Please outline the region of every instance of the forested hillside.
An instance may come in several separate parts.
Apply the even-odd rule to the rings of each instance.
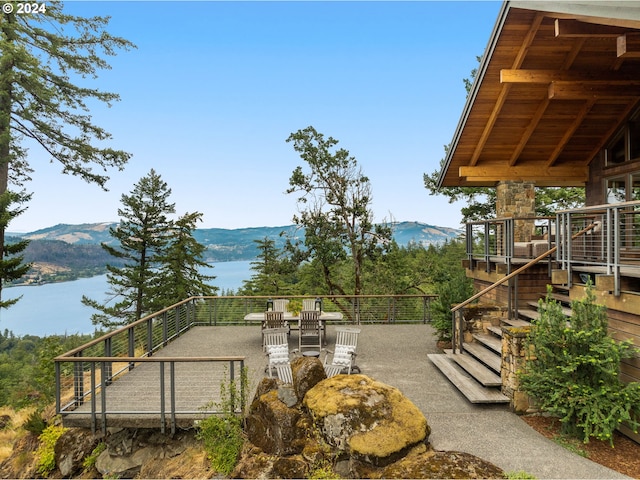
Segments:
[[[72,225],[62,224],[27,233],[7,233],[12,237],[32,240],[25,252],[25,260],[34,264],[32,270],[26,278],[21,279],[19,283],[42,283],[56,281],[63,281],[106,273],[106,263],[117,265],[117,259],[110,256],[101,248],[100,244],[113,242],[108,229],[116,223],[104,223]],[[305,232],[294,225],[271,227],[257,227],[237,229],[212,228],[195,230],[194,238],[206,247],[204,259],[208,263],[256,259],[259,253],[257,241],[268,239],[273,241],[276,248],[282,248],[287,239],[303,239]],[[462,231],[450,228],[435,226],[417,222],[401,222],[393,224],[393,237],[401,247],[412,243],[423,246],[437,245],[458,237]]]

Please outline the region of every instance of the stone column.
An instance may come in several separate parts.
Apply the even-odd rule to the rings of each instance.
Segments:
[[[524,367],[527,361],[534,359],[526,344],[526,338],[529,332],[529,327],[503,327],[502,346],[501,374],[502,384],[502,393],[511,399],[510,406],[514,412],[519,414],[536,412],[537,410],[535,403],[521,388],[518,374]]]
[[[535,182],[501,181],[496,188],[496,218],[515,217],[535,217]],[[516,242],[529,242],[532,236],[534,227],[533,222],[525,221],[516,221],[514,228],[514,238]]]

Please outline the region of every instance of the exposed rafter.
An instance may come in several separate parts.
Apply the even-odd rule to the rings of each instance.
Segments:
[[[571,38],[580,37],[596,37],[605,38],[610,37],[615,38],[627,32],[628,30],[622,27],[613,26],[590,23],[569,19],[563,19],[557,18],[555,21],[555,37],[567,37]]]
[[[617,57],[628,59],[629,58],[640,58],[640,34],[635,33],[633,34],[625,34],[617,37]]]
[[[506,84],[502,86],[500,94],[482,134],[481,138],[476,147],[470,161],[470,165],[475,165],[477,162],[496,121],[509,92],[510,85]],[[525,39],[520,48],[513,63],[512,68],[516,69],[520,67],[526,55],[527,50],[533,41],[538,30],[544,18],[543,14],[538,14],[529,29]]]

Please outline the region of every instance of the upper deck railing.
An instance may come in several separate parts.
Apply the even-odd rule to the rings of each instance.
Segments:
[[[611,275],[614,281],[613,295],[620,296],[623,276],[640,277],[640,201],[592,206],[559,212],[555,217],[503,218],[468,223],[466,227],[467,256],[470,269],[474,269],[480,261],[489,272],[493,263],[506,263],[506,275],[493,284],[452,308],[454,351],[462,348],[462,334],[465,308],[500,285],[509,282],[508,313],[510,317],[517,316],[517,275],[545,259],[548,263],[550,276],[553,267],[566,271],[566,282],[569,287],[573,284],[573,271],[582,272],[582,284],[592,280],[591,273]],[[512,290],[516,298],[512,303]],[[522,265],[515,269],[514,264]]]
[[[252,323],[244,318],[251,313],[264,312],[271,297],[214,296],[210,297],[192,297],[107,334],[60,356],[55,359],[56,385],[56,411],[64,416],[89,415],[92,429],[107,427],[107,416],[120,415],[136,415],[134,411],[121,407],[114,409],[108,401],[109,391],[108,386],[124,378],[138,365],[151,363],[156,366],[152,378],[144,380],[152,383],[153,390],[159,401],[156,406],[139,414],[160,416],[163,431],[167,425],[175,432],[178,417],[186,415],[203,415],[219,413],[217,405],[212,404],[195,410],[181,399],[179,395],[188,395],[175,386],[179,375],[175,372],[182,365],[206,364],[205,372],[216,372],[218,380],[223,369],[228,381],[238,384],[246,360],[240,351],[237,356],[214,356],[196,357],[187,355],[167,357],[154,354],[194,326],[247,325]],[[323,297],[277,296],[289,300],[320,301],[324,312],[340,311],[343,315],[342,323],[428,323],[431,318],[430,304],[435,295],[363,295],[359,296],[327,296]],[[244,407],[245,392],[241,392],[233,408],[239,413]]]

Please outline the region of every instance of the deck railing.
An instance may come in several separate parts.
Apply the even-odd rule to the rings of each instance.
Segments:
[[[149,380],[161,400],[156,409],[148,410],[144,414],[160,415],[163,429],[168,421],[173,432],[176,427],[176,417],[195,412],[181,408],[180,390],[177,385],[176,366],[197,362],[212,365],[206,370],[215,373],[217,379],[222,378],[222,370],[228,381],[238,385],[246,358],[241,355],[231,357],[195,357],[184,356],[167,358],[153,355],[159,350],[194,326],[246,325],[250,323],[243,318],[250,313],[264,312],[272,298],[267,296],[245,297],[234,296],[214,297],[193,297],[127,325],[55,358],[56,388],[56,412],[63,415],[90,415],[92,428],[106,428],[106,415],[132,413],[121,410],[107,410],[108,386],[123,378],[138,365],[149,362],[158,366],[158,374]],[[344,315],[341,323],[426,323],[431,320],[430,304],[435,295],[363,295],[359,296],[327,296],[323,297],[277,296],[291,301],[313,300],[326,312],[339,311]],[[233,407],[238,413],[244,410],[244,391]],[[213,404],[198,412],[204,414],[219,413]]]
[[[510,318],[517,317],[517,276],[532,266],[542,261],[547,261],[550,275],[553,268],[566,271],[566,283],[570,287],[573,281],[572,271],[582,272],[582,284],[593,280],[592,273],[612,275],[614,283],[613,294],[619,296],[621,292],[621,278],[625,276],[640,277],[640,201],[615,203],[562,211],[554,217],[509,218],[495,219],[468,223],[466,227],[467,256],[470,269],[475,269],[481,261],[488,273],[494,263],[504,263],[506,275],[493,284],[452,308],[453,351],[462,350],[462,336],[465,308],[503,283],[508,283],[508,314]]]
[[[614,295],[619,296],[621,292],[621,278],[625,275],[640,277],[640,201],[593,206],[559,212],[557,216],[558,234],[558,248],[556,259],[561,269],[567,271],[567,280],[569,287],[573,282],[573,271],[582,272],[585,279],[589,276],[589,272],[610,275],[614,278]],[[587,234],[574,238],[574,234],[589,225],[595,225]]]

